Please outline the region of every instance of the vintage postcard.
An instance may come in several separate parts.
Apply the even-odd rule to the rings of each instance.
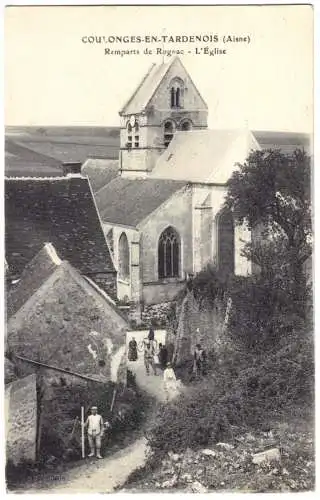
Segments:
[[[311,5],[272,5],[8,6],[5,10],[5,334],[4,361],[5,394],[6,486],[8,493],[250,493],[311,492],[315,490],[315,390],[313,306],[313,204],[312,187],[313,143],[313,9]]]

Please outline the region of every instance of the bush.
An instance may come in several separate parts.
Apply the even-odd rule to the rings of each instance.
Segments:
[[[208,377],[189,386],[179,398],[171,404],[160,408],[154,425],[149,436],[149,444],[158,456],[170,450],[181,453],[188,448],[204,447],[219,441],[232,440],[236,434],[252,429],[267,428],[280,411],[288,411],[296,405],[304,405],[312,407],[314,395],[314,368],[312,335],[297,329],[291,337],[289,342],[279,350],[268,355],[258,355],[234,350],[229,346],[211,366],[208,361],[209,371]]]

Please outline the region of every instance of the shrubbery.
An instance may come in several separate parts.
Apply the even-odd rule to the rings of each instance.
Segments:
[[[271,423],[279,412],[285,412],[296,405],[306,404],[312,407],[313,401],[314,370],[312,337],[302,339],[296,338],[276,353],[259,357],[226,351],[206,378],[188,387],[180,397],[170,405],[161,407],[149,438],[149,443],[153,450],[161,454],[170,450],[181,452],[186,449],[207,446],[219,441],[232,440],[236,434],[252,429],[270,428]]]
[[[186,449],[206,446],[219,441],[232,439],[236,433],[241,433],[254,428],[268,427],[279,412],[286,412],[298,404],[313,407],[314,374],[313,331],[311,314],[301,315],[288,286],[279,286],[280,276],[274,283],[260,276],[227,280],[220,280],[219,274],[212,266],[208,267],[196,276],[190,288],[199,302],[208,307],[217,299],[226,303],[227,296],[232,298],[232,312],[227,330],[217,351],[208,355],[207,375],[204,379],[186,387],[181,397],[170,405],[160,409],[156,422],[149,436],[149,441],[152,449],[160,454],[169,450],[182,451]],[[188,366],[177,368],[178,377],[185,379],[182,372]],[[306,287],[305,303],[308,304],[309,291]]]

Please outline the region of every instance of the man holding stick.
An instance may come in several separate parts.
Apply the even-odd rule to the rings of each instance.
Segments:
[[[104,425],[103,421],[102,416],[97,413],[97,407],[93,406],[91,409],[91,415],[89,415],[85,423],[85,428],[87,429],[89,446],[90,448],[90,452],[89,457],[93,457],[96,450],[96,457],[100,459],[102,458],[100,453],[101,447],[101,440],[103,436],[104,432]]]

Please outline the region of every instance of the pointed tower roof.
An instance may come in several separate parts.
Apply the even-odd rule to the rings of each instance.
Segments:
[[[191,80],[190,76],[187,72],[178,56],[176,56],[166,63],[156,64],[154,62],[127,102],[119,112],[120,116],[140,113],[145,110],[150,101],[154,95],[163,79],[173,64],[177,61],[182,65]],[[207,106],[195,85],[196,89],[205,106]]]

